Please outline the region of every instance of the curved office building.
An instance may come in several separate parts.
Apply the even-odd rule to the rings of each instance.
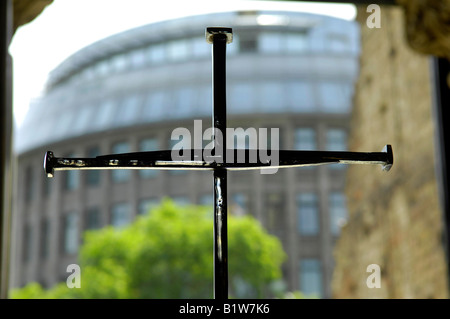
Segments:
[[[15,149],[19,156],[18,186],[14,217],[14,248],[11,283],[13,287],[22,286],[31,281],[37,281],[47,287],[67,278],[66,266],[75,262],[83,230],[109,225],[123,226],[167,195],[180,203],[213,204],[213,189],[211,173],[156,170],[73,171],[57,172],[53,179],[46,179],[42,167],[43,154],[50,149],[58,157],[93,157],[97,155],[172,148],[177,141],[171,141],[171,132],[179,126],[193,130],[194,120],[202,120],[202,130],[211,127],[211,45],[205,42],[205,29],[209,26],[229,26],[233,28],[234,40],[227,47],[227,96],[228,126],[235,128],[279,128],[279,147],[286,149],[345,150],[352,104],[353,84],[358,74],[359,32],[356,23],[325,16],[295,12],[255,11],[235,11],[194,16],[151,24],[111,36],[82,49],[67,59],[50,74],[44,96],[31,105],[27,116],[16,137]],[[230,214],[251,214],[258,218],[267,230],[281,239],[288,258],[283,267],[284,280],[288,291],[300,290],[307,294],[315,293],[324,298],[331,297],[330,282],[333,270],[332,252],[341,224],[347,218],[344,191],[346,166],[326,165],[303,168],[285,168],[272,175],[264,175],[257,171],[230,172],[228,185]]]

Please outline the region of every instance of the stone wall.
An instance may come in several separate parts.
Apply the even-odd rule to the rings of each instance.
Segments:
[[[362,47],[360,77],[356,85],[355,104],[353,113],[349,148],[353,151],[379,151],[386,144],[392,144],[394,153],[394,165],[390,172],[383,172],[378,167],[354,165],[348,169],[347,187],[349,219],[336,246],[335,253],[336,264],[332,286],[334,298],[448,298],[446,261],[442,241],[442,216],[435,176],[434,155],[434,128],[432,116],[432,90],[430,57],[414,52],[407,43],[403,10],[398,7],[381,7],[381,28],[369,29],[365,22],[370,13],[366,13],[366,7],[358,7],[358,19],[361,25],[361,35]],[[369,264],[378,264],[381,268],[381,288],[368,288],[366,281],[370,273],[365,270]]]
[[[13,27],[14,33],[18,27],[25,24],[30,22],[36,18],[45,8],[47,6],[53,2],[53,0],[13,0],[13,9],[14,13],[13,22]]]

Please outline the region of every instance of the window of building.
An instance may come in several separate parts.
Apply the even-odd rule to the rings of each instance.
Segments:
[[[234,38],[233,42],[237,40],[238,42],[239,40],[239,49],[240,53],[248,53],[255,52],[258,48],[258,40],[255,34],[245,34],[241,35],[238,39]]]
[[[79,171],[75,170],[66,170],[68,171],[64,171],[64,188],[69,191],[77,189],[79,185]],[[70,158],[75,157],[75,156],[72,152],[65,157]]]
[[[188,141],[180,136],[179,139],[175,140],[169,139],[169,146],[171,151],[175,146],[176,145],[178,150],[177,151],[180,155],[184,154],[184,150],[189,149],[191,149],[190,141]],[[172,175],[182,175],[187,173],[187,171],[185,170],[169,170],[169,174]]]
[[[286,39],[285,37],[286,45],[286,52],[291,53],[299,53],[304,52],[306,51],[308,47],[307,42],[307,35],[304,33],[294,33],[290,34],[286,34]]]
[[[267,214],[266,217],[266,224],[268,229],[273,233],[279,237],[285,236],[285,231],[286,229],[284,212],[285,202],[284,194],[278,193],[267,193],[265,197],[265,205]]]
[[[72,122],[76,119],[73,113],[69,110],[65,110],[59,114],[55,115],[58,119],[58,120],[55,125],[54,128],[53,134],[62,137],[66,136],[70,131],[72,126]]]
[[[151,198],[153,199],[143,199],[139,201],[138,206],[138,214],[140,215],[144,215],[150,212],[151,210],[152,209],[160,204],[160,200],[155,198]]]
[[[87,130],[88,126],[92,120],[94,116],[95,108],[94,108],[90,105],[85,105],[78,109],[77,114],[75,121],[75,122],[72,127],[72,132],[83,133]]]
[[[323,294],[322,289],[322,275],[321,264],[320,260],[311,258],[305,258],[300,261],[300,291],[304,294],[308,296],[322,297]]]
[[[116,110],[116,105],[113,101],[107,100],[103,102],[102,102],[99,108],[95,122],[95,124],[97,128],[101,128],[109,126],[112,120]]]
[[[309,236],[313,235],[317,235],[319,232],[319,218],[318,199],[316,194],[312,193],[304,193],[298,195],[297,201],[298,209],[298,229],[301,235]]]
[[[120,126],[129,124],[134,123],[136,118],[141,114],[139,109],[141,105],[141,100],[140,96],[134,94],[125,97],[120,104],[115,114],[114,123],[116,126]]]
[[[163,117],[164,117],[167,111],[167,96],[165,92],[160,91],[156,91],[149,94],[145,103],[142,114],[143,118],[148,121],[157,121]]]
[[[311,112],[315,110],[316,103],[314,97],[313,91],[313,87],[311,83],[300,81],[293,81],[286,84],[286,99],[287,107],[291,110],[295,112]]]
[[[326,135],[326,149],[329,151],[346,151],[347,149],[347,134],[345,130],[340,128],[331,128],[327,130]]]
[[[235,34],[233,34],[233,42],[227,45],[227,56],[232,56],[240,51],[240,39],[239,35]]]
[[[172,199],[176,204],[182,206],[189,205],[191,203],[188,197],[186,196],[173,196]]]
[[[346,223],[347,219],[347,213],[346,200],[345,195],[341,192],[333,192],[329,194],[329,205],[330,223],[331,233],[336,236],[340,234],[340,230],[342,226]]]
[[[347,134],[344,129],[336,128],[329,128],[326,133],[326,150],[331,151],[347,151]],[[340,169],[345,169],[347,166],[347,164],[331,164],[326,166],[332,170]]]
[[[173,117],[183,117],[187,115],[190,115],[192,106],[193,106],[194,102],[194,90],[191,88],[184,87],[179,89],[174,92],[174,104],[172,107],[171,112]]]
[[[211,114],[212,106],[212,90],[210,85],[205,85],[207,86],[202,86],[199,88],[198,101],[195,106],[199,115],[209,115]]]
[[[230,90],[229,103],[230,109],[235,113],[245,113],[253,110],[255,103],[255,98],[256,94],[255,94],[253,85],[249,83],[241,82],[243,83],[237,83],[231,86]]]
[[[258,50],[259,52],[270,53],[279,53],[283,51],[283,43],[282,34],[278,33],[270,32],[264,32],[260,34],[259,33]]]
[[[100,178],[101,174],[100,170],[88,170],[84,173],[86,173],[86,184],[90,186],[98,186],[100,183]],[[95,157],[100,155],[100,150],[98,146],[94,146],[94,147],[89,148],[87,152],[87,156],[90,158],[95,158]]]
[[[69,212],[64,217],[64,225],[63,229],[64,233],[63,238],[63,248],[64,253],[69,254],[75,254],[78,250],[78,215],[74,212]]]
[[[297,150],[317,150],[316,131],[312,128],[297,128],[295,131],[295,143],[294,148]]]
[[[155,151],[159,150],[158,139],[154,137],[152,138],[147,138],[140,140],[139,145],[139,151],[142,152],[151,151]],[[154,177],[158,175],[158,170],[154,169],[143,169],[139,170],[139,176],[144,179]]]
[[[282,33],[268,32],[264,32],[259,35],[258,40],[258,48],[260,52],[267,53],[279,53],[283,52],[292,53],[297,53],[304,52],[308,49],[307,37],[307,33]]]
[[[127,70],[129,66],[129,61],[127,55],[128,54],[119,54],[111,58],[111,69],[116,72],[121,72]]]
[[[91,230],[100,228],[101,224],[100,215],[100,211],[99,207],[95,206],[96,207],[89,207],[86,212],[85,217],[85,229],[87,230]]]
[[[134,50],[129,53],[130,57],[131,66],[136,69],[140,68],[144,66],[146,62],[146,55],[144,50],[142,49],[138,49]]]
[[[184,39],[180,39],[182,40],[178,40],[170,41],[167,45],[167,52],[169,60],[174,61],[179,61],[187,58],[189,53],[188,46],[188,41]]]
[[[247,212],[248,208],[248,198],[246,194],[242,193],[234,193],[232,196],[232,208],[235,215],[243,215]]]
[[[259,85],[259,91],[257,95],[259,98],[258,108],[263,111],[270,112],[279,112],[281,108],[285,108],[285,99],[284,88],[281,82],[266,82]]]
[[[95,72],[97,75],[102,77],[108,75],[108,74],[111,69],[109,60],[105,60],[98,62],[95,66]]]
[[[338,113],[346,113],[350,111],[352,102],[351,99],[352,92],[350,86],[343,83],[335,82],[318,82],[319,98],[320,104],[322,108],[325,112]]]
[[[131,214],[130,205],[131,204],[124,202],[120,202],[122,203],[117,203],[112,206],[111,217],[111,224],[115,227],[120,227],[128,225],[130,223],[131,219],[130,212]]]
[[[112,181],[116,183],[125,182],[129,180],[130,178],[130,171],[126,169],[116,169],[111,171],[111,173]],[[129,146],[128,142],[119,142],[114,144],[113,143],[112,152],[114,154],[118,154],[125,153],[129,152]]]
[[[339,33],[329,33],[326,40],[326,45],[327,45],[330,51],[338,53],[345,53],[350,52],[351,48],[350,41],[347,35]]]
[[[210,206],[208,207],[213,207],[214,199],[214,197],[212,193],[208,193],[200,196],[198,201],[199,203],[199,205]]]
[[[208,56],[211,52],[211,45],[206,42],[204,37],[200,37],[196,38],[193,38],[191,41],[192,49],[192,53],[195,58],[199,58]]]
[[[149,47],[147,52],[149,60],[152,64],[159,64],[165,61],[166,56],[166,52],[164,44],[157,44]]]

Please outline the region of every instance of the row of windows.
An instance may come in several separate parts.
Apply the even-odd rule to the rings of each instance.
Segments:
[[[185,87],[172,90],[160,91],[156,90],[149,93],[132,94],[117,100],[104,100],[99,105],[89,104],[75,107],[68,111],[60,112],[49,118],[50,123],[41,126],[28,137],[31,143],[34,138],[39,138],[44,140],[51,139],[56,135],[62,137],[102,130],[108,128],[128,126],[138,123],[156,122],[162,120],[187,118],[195,116],[211,116],[212,94],[210,85],[197,87]],[[309,113],[321,112],[346,114],[351,111],[352,86],[347,82],[330,81],[313,83],[305,81],[278,82],[274,81],[257,83],[239,82],[231,84],[228,91],[229,95],[227,101],[229,114],[246,114],[255,112],[266,113],[300,112]]]
[[[297,199],[298,215],[298,230],[300,234],[306,236],[317,235],[320,230],[320,217],[317,194],[313,193],[303,193],[298,195]],[[62,252],[66,254],[73,254],[78,251],[79,239],[79,220],[80,216],[75,212],[70,212],[65,214],[62,220]],[[339,235],[340,228],[347,218],[347,212],[345,200],[345,196],[340,192],[331,192],[328,199],[330,222],[330,230],[333,235]],[[116,227],[121,227],[129,224],[132,220],[132,207],[130,203],[126,202],[120,202],[112,205],[110,213],[110,224]],[[84,230],[99,229],[102,225],[100,207],[90,207],[86,209],[84,220]],[[47,257],[49,251],[51,227],[48,218],[41,223],[42,239],[40,245],[40,253],[43,258]],[[244,214],[247,210],[247,205],[248,197],[242,193],[235,193],[232,197],[231,207],[234,213],[239,215]],[[31,246],[33,242],[33,229],[27,224],[24,230],[24,260],[28,261],[31,255]],[[137,209],[137,214],[144,214],[159,203],[159,199],[143,199],[139,201]],[[213,200],[212,194],[205,194],[199,197],[198,204],[205,205],[211,205]],[[184,196],[176,196],[172,198],[177,204],[182,205],[191,203],[188,198]]]
[[[113,73],[117,73],[140,68],[174,62],[198,59],[208,57],[211,53],[211,45],[206,42],[204,37],[196,37],[189,39],[179,39],[161,43],[152,44],[146,47],[136,49],[123,53],[115,55],[107,59],[102,60],[80,72],[74,79],[81,81],[98,77],[104,77]],[[234,35],[232,43],[227,46],[227,54],[232,55],[238,52],[244,53],[249,52],[260,52],[266,54],[295,54],[304,53],[309,51],[309,38],[306,32],[287,33],[269,32],[263,32],[256,35],[252,34]],[[349,41],[346,35],[338,36],[334,35],[327,39],[327,47],[329,52],[350,52],[351,48]]]
[[[300,271],[299,286],[300,290],[306,295],[320,297],[323,295],[322,282],[323,278],[320,259],[305,258],[301,260],[299,265]],[[63,222],[63,253],[68,254],[74,254],[78,252],[79,245],[78,221],[79,217],[74,211],[65,215]],[[111,224],[118,227],[128,224],[130,222],[129,211],[129,204],[125,203],[119,203],[113,206],[111,213]],[[40,253],[43,258],[48,258],[50,241],[50,225],[49,220],[45,220],[41,225],[42,239],[40,246]],[[86,213],[86,223],[85,230],[100,228],[100,211],[96,208],[89,208]],[[28,261],[31,256],[32,235],[33,233],[31,226],[24,230],[25,248],[24,246],[25,261]],[[146,206],[144,211],[148,211],[149,207],[156,204],[156,200],[147,200],[141,203],[139,210]]]
[[[301,150],[318,150],[319,146],[317,132],[314,128],[303,127],[295,129],[294,144],[294,149]],[[347,151],[347,133],[345,129],[339,128],[328,128],[325,133],[325,142],[324,149],[328,151]],[[30,202],[33,198],[35,191],[35,182],[33,176],[33,170],[31,166],[25,170],[24,185],[24,198],[25,202]],[[64,190],[74,190],[80,188],[80,172],[75,170],[64,172]],[[161,150],[164,145],[160,145],[158,138],[152,137],[139,140],[138,152]],[[84,182],[86,186],[97,186],[101,184],[101,170],[89,170],[84,172],[86,177]],[[129,181],[131,177],[131,170],[111,170],[111,179],[113,183],[119,183]],[[251,148],[250,138],[246,132],[240,132],[237,129],[234,144],[236,148]],[[114,143],[111,148],[111,153],[115,154],[131,152],[133,151],[127,141]],[[138,170],[139,178],[145,179],[158,176],[158,170]],[[86,153],[87,157],[95,157],[100,155],[100,148],[95,146],[87,149]],[[44,180],[44,197],[50,194],[51,181]],[[170,139],[166,145],[171,148],[180,141]],[[169,171],[169,174],[174,175],[186,174],[186,171],[179,170],[177,171]],[[332,169],[343,169],[345,165],[336,164],[328,166]],[[64,157],[76,157],[74,153],[67,153]],[[273,144],[268,135],[268,146]],[[203,147],[210,142],[203,140]],[[283,148],[281,136],[279,148]],[[314,167],[306,167],[303,169],[314,169]],[[238,135],[242,133],[243,137]]]
[[[161,43],[150,44],[149,46],[132,50],[127,52],[115,55],[107,59],[102,60],[91,66],[81,71],[78,75],[74,77],[74,80],[79,81],[89,80],[98,77],[103,77],[108,76],[112,73],[118,73],[130,70],[169,63],[208,57],[211,53],[211,45],[207,43],[204,37],[196,37],[189,39],[179,39]],[[238,50],[238,44],[233,43],[227,47],[228,53],[233,54]]]
[[[73,254],[77,252],[79,247],[80,225],[80,217],[77,212],[73,211],[63,215],[61,228],[62,234],[62,253],[67,254]],[[115,227],[120,227],[125,226],[131,222],[133,217],[131,204],[127,202],[120,202],[112,205],[110,212],[110,224]],[[85,212],[83,230],[90,230],[97,229],[102,227],[101,212],[99,207],[88,207]],[[42,258],[48,257],[50,242],[51,227],[49,219],[44,219],[41,224],[41,239],[39,251]],[[24,229],[24,248],[23,253],[24,261],[29,261],[32,256],[32,246],[34,241],[33,234],[33,229],[28,223]],[[241,214],[245,213],[247,204],[247,195],[240,193],[235,193],[232,197],[231,208],[235,214]],[[138,215],[146,214],[149,210],[159,204],[160,200],[155,197],[150,199],[142,199],[138,202],[137,211]],[[198,205],[212,205],[213,199],[213,194],[203,194],[198,199]],[[189,198],[185,196],[173,196],[172,200],[179,205],[185,205],[190,204]]]
[[[323,293],[323,274],[322,265],[320,259],[308,258],[304,258],[300,260],[299,269],[299,289],[306,295],[311,296],[322,297]],[[79,248],[79,238],[78,227],[79,217],[74,211],[66,214],[63,220],[63,253],[68,254],[76,254]],[[126,203],[119,203],[113,206],[111,213],[111,224],[118,226],[126,225],[129,221],[129,205]],[[47,219],[41,223],[41,230],[42,234],[40,246],[40,256],[45,259],[49,254],[51,222]],[[85,230],[100,228],[100,212],[98,208],[89,208],[86,213]],[[24,261],[28,261],[32,258],[31,249],[33,238],[33,229],[28,224],[24,232]],[[141,213],[146,212],[151,206],[156,205],[157,200],[144,200],[139,206],[139,211],[143,210]]]
[[[320,231],[320,212],[318,196],[316,193],[303,193],[298,195],[297,199],[298,215],[297,221],[298,223],[298,231],[303,236],[311,236],[318,235]],[[346,199],[343,193],[339,192],[331,192],[328,196],[328,209],[330,224],[330,231],[333,235],[338,236],[343,225],[347,220],[347,214]]]

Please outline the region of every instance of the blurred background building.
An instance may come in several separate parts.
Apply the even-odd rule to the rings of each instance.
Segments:
[[[170,149],[177,141],[171,141],[172,130],[178,127],[193,129],[194,120],[202,120],[204,130],[211,126],[211,47],[204,39],[205,27],[220,25],[233,27],[235,41],[227,47],[227,61],[228,127],[280,128],[280,148],[310,150],[346,150],[354,83],[358,77],[359,28],[357,23],[320,15],[283,11],[236,11],[195,16],[151,24],[112,36],[82,49],[64,62],[50,74],[45,95],[31,105],[26,118],[17,135],[15,149],[18,154],[18,191],[15,197],[13,264],[11,268],[11,287],[19,287],[36,280],[46,287],[67,279],[66,266],[76,261],[84,230],[99,228],[110,224],[119,227],[128,223],[165,197],[170,197],[180,204],[199,204],[212,205],[213,197],[210,172],[155,171],[72,171],[56,174],[53,179],[46,179],[42,167],[43,154],[51,149],[57,157],[68,156],[89,157],[104,154]],[[279,237],[288,256],[283,270],[287,290],[296,290],[326,298],[331,297],[331,279],[334,267],[333,250],[341,228],[348,216],[345,192],[346,168],[342,164],[304,168],[282,169],[272,175],[263,175],[258,171],[230,172],[229,179],[230,214],[253,214],[269,232]]]

